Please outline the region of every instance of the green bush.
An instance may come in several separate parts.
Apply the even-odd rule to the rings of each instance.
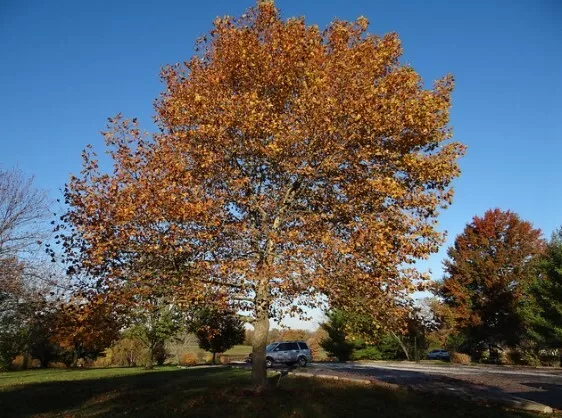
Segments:
[[[500,357],[500,363],[506,365],[525,365],[529,366],[536,367],[541,365],[541,361],[539,357],[531,350],[526,350],[523,348],[508,348],[502,352],[502,354]]]
[[[20,330],[10,326],[5,326],[5,328],[0,330],[0,369],[10,369],[12,362],[21,351],[23,344],[23,338]]]
[[[541,361],[539,357],[534,353],[528,352],[523,352],[521,356],[521,358],[522,364],[534,367],[538,367],[541,366]]]
[[[352,360],[382,360],[383,356],[381,352],[377,347],[373,346],[370,346],[357,350],[352,354]]]
[[[539,358],[542,366],[554,367],[558,367],[562,366],[562,349],[558,350],[541,350],[539,353]]]
[[[377,345],[377,347],[380,351],[382,360],[405,360],[405,355],[398,342],[392,335],[386,333],[380,340]]]

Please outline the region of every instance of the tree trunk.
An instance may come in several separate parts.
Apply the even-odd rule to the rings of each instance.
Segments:
[[[216,352],[212,352],[212,364],[215,365],[216,363]]]
[[[128,359],[127,358],[129,367],[136,367],[136,360],[134,352],[132,350],[129,352]]]
[[[22,367],[23,371],[24,370],[28,369],[28,367],[30,360],[31,357],[30,356],[29,351],[26,347],[23,352]]]
[[[150,344],[148,348],[147,358],[146,362],[145,369],[149,370],[153,369],[153,356],[154,352],[153,348],[154,348],[152,344]]]
[[[77,349],[74,349],[73,352],[72,357],[72,361],[71,366],[72,368],[76,368],[77,367],[79,358],[78,357],[78,353]]]
[[[254,334],[252,356],[252,380],[255,385],[262,388],[265,388],[267,384],[266,359],[266,349],[269,327],[269,320],[268,309],[258,306],[256,314],[256,319],[254,323]]]
[[[39,356],[40,366],[42,368],[48,368],[49,360],[50,362],[50,357],[44,353],[43,354]]]
[[[407,348],[402,341],[398,336],[398,335],[393,332],[391,332],[392,336],[396,339],[400,346],[406,357],[406,360],[409,361],[410,359],[410,357]]]

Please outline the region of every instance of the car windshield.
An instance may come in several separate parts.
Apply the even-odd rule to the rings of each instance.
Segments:
[[[266,346],[266,351],[269,352],[273,350],[277,345],[278,344],[270,344]]]

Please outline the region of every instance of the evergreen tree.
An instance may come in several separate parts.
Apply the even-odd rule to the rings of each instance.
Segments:
[[[321,324],[321,327],[328,333],[328,337],[322,340],[321,345],[324,350],[331,356],[337,357],[341,361],[346,361],[350,359],[354,349],[354,343],[347,338],[347,325],[348,319],[346,313],[340,310],[335,310],[328,314],[328,322]]]
[[[539,262],[538,267],[539,274],[537,279],[531,289],[532,294],[536,303],[534,311],[530,316],[531,328],[531,337],[538,342],[540,348],[556,348],[560,349],[562,345],[562,227],[553,234],[551,239],[547,246],[546,252]],[[561,354],[561,366],[562,364],[562,351]]]

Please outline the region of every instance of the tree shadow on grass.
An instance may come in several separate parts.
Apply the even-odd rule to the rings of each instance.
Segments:
[[[0,416],[30,416],[47,413],[54,414],[61,412],[78,414],[79,411],[89,415],[103,414],[116,415],[134,411],[138,405],[151,410],[164,400],[174,403],[181,399],[183,393],[188,393],[209,387],[218,388],[232,384],[233,380],[240,383],[243,377],[232,374],[226,375],[222,369],[203,369],[185,370],[177,369],[163,372],[159,371],[122,376],[70,381],[57,381],[22,385],[0,392]]]
[[[478,406],[455,398],[429,397],[397,390],[333,381],[325,381],[302,378],[283,378],[280,388],[259,392],[252,390],[248,370],[221,368],[175,370],[95,379],[41,383],[17,386],[0,391],[0,413],[1,417],[58,416],[120,416],[147,417],[151,416],[240,417],[365,417],[389,418],[398,416],[422,418],[431,417],[530,417],[531,415]],[[277,377],[271,377],[272,384],[276,382]]]

